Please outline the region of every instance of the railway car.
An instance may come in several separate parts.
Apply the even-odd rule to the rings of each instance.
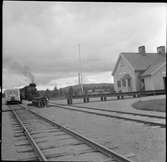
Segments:
[[[22,103],[20,96],[20,90],[18,89],[8,89],[4,91],[5,96],[5,100],[6,104],[18,103]]]

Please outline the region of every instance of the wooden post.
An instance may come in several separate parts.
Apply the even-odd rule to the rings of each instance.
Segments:
[[[41,101],[39,99],[39,103],[41,109]]]
[[[72,97],[70,97],[70,104],[72,104]]]
[[[38,102],[38,107],[40,107],[40,102],[38,100],[37,104]]]
[[[43,101],[40,99],[39,98],[40,104],[41,109],[43,106]]]
[[[67,103],[69,106],[70,102],[69,98],[67,98],[67,99]]]

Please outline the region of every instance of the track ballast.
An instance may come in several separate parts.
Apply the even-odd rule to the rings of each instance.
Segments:
[[[21,109],[17,110],[12,110],[13,113],[17,120],[17,121],[21,127],[22,131],[28,140],[32,147],[33,151],[34,151],[37,159],[43,161],[62,161],[60,160],[73,161],[92,161],[119,162],[130,162],[130,160],[123,156],[97,143],[72,130],[41,116],[29,110],[24,109],[20,110]]]

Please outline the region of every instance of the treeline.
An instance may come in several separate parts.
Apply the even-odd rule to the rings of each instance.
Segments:
[[[55,86],[54,90],[48,90],[50,89],[44,90],[42,90],[38,91],[41,96],[45,95],[46,96],[49,98],[64,97],[68,96],[69,95],[77,96],[83,94],[83,93],[86,94],[104,93],[106,92],[110,93],[114,92],[114,85],[109,83],[101,83],[97,84],[84,84],[83,87],[82,91],[81,88],[79,85],[72,86],[61,88],[59,89]]]

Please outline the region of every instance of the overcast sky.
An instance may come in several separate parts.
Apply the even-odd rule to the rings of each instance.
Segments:
[[[57,88],[78,83],[77,79],[78,71],[82,69],[85,83],[94,83],[101,82],[112,83],[113,79],[111,73],[118,58],[120,52],[137,52],[138,46],[145,45],[147,52],[156,52],[157,46],[166,45],[166,11],[167,7],[165,3],[128,3],[94,2],[54,2],[12,1],[4,1],[3,4],[3,88],[8,88],[24,86],[33,80],[37,84],[40,89],[53,88],[56,84]],[[80,44],[80,49],[81,63],[79,63],[78,50],[78,44]]]

